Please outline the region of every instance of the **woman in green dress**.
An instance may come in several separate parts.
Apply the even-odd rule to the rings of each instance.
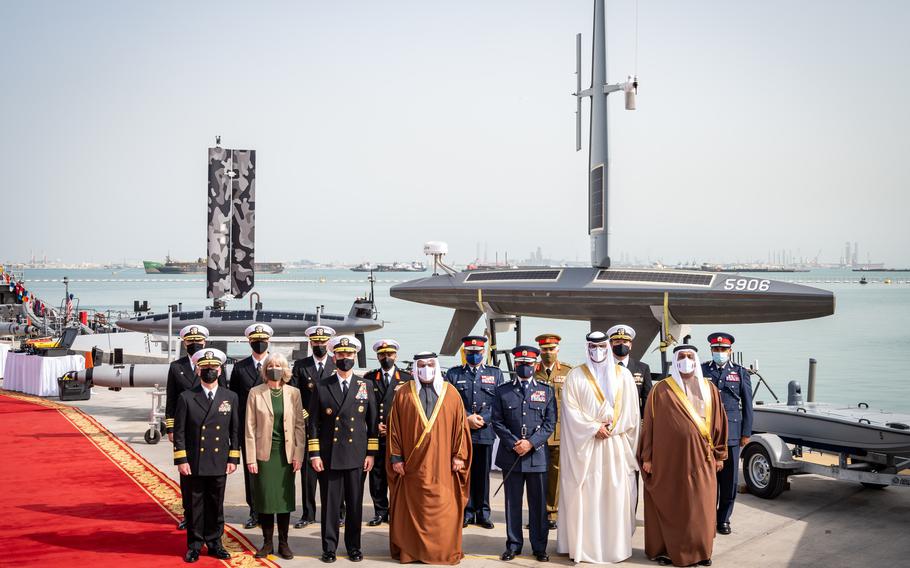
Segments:
[[[247,402],[245,439],[247,466],[253,477],[253,496],[254,508],[258,513],[264,541],[262,547],[254,554],[258,558],[264,558],[273,553],[273,535],[277,516],[278,536],[278,555],[286,560],[294,557],[288,543],[288,535],[290,515],[295,509],[295,473],[300,470],[305,448],[305,424],[306,412],[302,406],[299,389],[284,383],[290,379],[292,373],[285,355],[276,353],[268,356],[261,369],[263,383],[251,389]]]

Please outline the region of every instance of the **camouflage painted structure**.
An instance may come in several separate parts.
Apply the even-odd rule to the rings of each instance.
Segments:
[[[255,174],[255,150],[238,150],[215,147],[208,149],[208,237],[207,298],[221,298],[229,294],[237,298],[242,297],[254,287]]]

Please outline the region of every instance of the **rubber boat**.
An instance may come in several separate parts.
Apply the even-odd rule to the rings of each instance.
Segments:
[[[774,403],[755,405],[753,431],[774,433],[788,443],[825,450],[862,455],[869,452],[891,455],[910,456],[910,415],[869,408],[868,404],[860,403],[854,407],[827,403],[806,402],[795,404]]]

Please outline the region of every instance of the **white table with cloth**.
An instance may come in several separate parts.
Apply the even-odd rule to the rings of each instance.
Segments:
[[[69,371],[85,370],[85,358],[81,355],[72,355],[56,357],[45,357],[20,353],[11,352],[7,353],[3,385],[5,389],[41,396],[58,396],[58,388],[57,379]]]
[[[10,346],[6,344],[0,344],[0,378],[4,377],[5,362],[7,354],[10,350]]]

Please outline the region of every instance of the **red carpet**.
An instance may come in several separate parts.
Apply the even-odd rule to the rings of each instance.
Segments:
[[[76,408],[34,397],[0,391],[0,566],[54,566],[88,568],[107,566],[142,567],[185,566],[182,557],[186,549],[185,533],[176,530],[175,521],[181,509],[178,486],[92,418]],[[218,561],[203,554],[196,566],[276,566],[252,557],[253,546],[238,532],[226,527],[224,546],[235,555],[230,561]]]

